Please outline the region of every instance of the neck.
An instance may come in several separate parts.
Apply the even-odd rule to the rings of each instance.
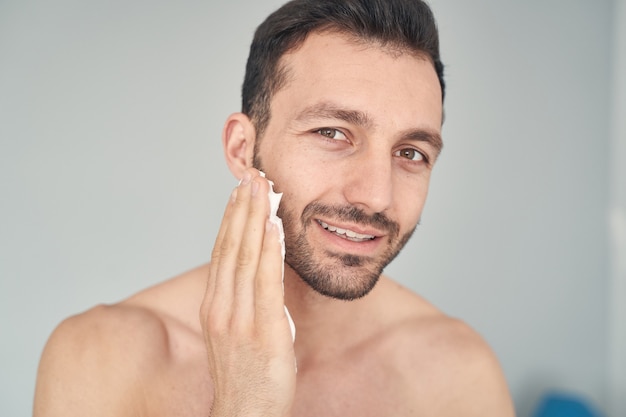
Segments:
[[[375,297],[375,291],[360,299],[352,301],[346,301],[335,299],[319,294],[307,284],[290,268],[286,266],[285,271],[285,303],[296,325],[296,352],[299,366],[311,361],[321,360],[328,355],[335,355],[339,352],[349,348],[368,335],[364,330],[372,324],[372,318],[363,313],[368,309],[360,309],[359,305],[370,303]],[[329,343],[330,339],[334,343]]]

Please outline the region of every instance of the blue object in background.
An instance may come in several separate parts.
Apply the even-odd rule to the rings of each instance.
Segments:
[[[560,393],[549,393],[544,396],[540,402],[532,417],[602,417],[602,415],[593,408],[590,403],[581,397],[576,395]]]

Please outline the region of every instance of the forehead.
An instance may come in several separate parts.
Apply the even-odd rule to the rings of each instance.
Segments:
[[[422,56],[364,41],[357,41],[345,35],[333,32],[311,33],[300,47],[284,55],[280,60],[287,78],[284,86],[274,94],[271,104],[272,119],[294,117],[300,109],[313,106],[320,102],[331,102],[341,107],[357,110],[376,116],[375,119],[403,125],[410,124],[441,130],[442,102],[440,85],[432,62]]]

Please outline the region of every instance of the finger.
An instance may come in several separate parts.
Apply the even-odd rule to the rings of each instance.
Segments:
[[[234,277],[236,261],[239,251],[239,247],[249,208],[251,191],[251,182],[255,173],[250,171],[245,174],[236,190],[226,211],[218,238],[214,247],[209,276],[210,286],[210,301],[206,300],[207,305],[205,319],[211,318],[211,327],[228,328],[232,315],[234,286]]]
[[[228,225],[233,206],[237,196],[238,188],[235,188],[232,192],[227,203],[213,248],[211,256],[211,260],[209,266],[209,273],[207,279],[207,283],[203,300],[200,311],[202,322],[206,317],[209,311],[207,311],[213,300],[215,292],[217,276],[217,271],[219,267],[220,259],[222,255],[221,250],[223,239],[228,229]]]
[[[238,187],[237,194],[229,215],[226,231],[219,245],[219,254],[217,267],[215,271],[215,287],[212,305],[212,310],[217,310],[222,315],[229,315],[233,308],[235,281],[240,255],[241,243],[246,230],[246,225],[249,214],[251,201],[253,177],[254,173],[250,171],[247,171],[241,183]]]
[[[258,175],[252,180],[249,211],[237,258],[235,277],[234,312],[233,321],[242,320],[244,325],[252,326],[254,313],[255,281],[258,275],[258,268],[261,256],[266,222],[269,216],[269,201],[268,197],[269,187],[268,181]]]
[[[282,279],[283,269],[283,260],[281,252],[281,247],[278,228],[275,224],[267,221],[260,262],[258,268],[258,277],[255,284],[256,297],[255,300],[255,312],[257,325],[262,327],[273,326],[283,318],[285,318],[284,305],[284,296]]]

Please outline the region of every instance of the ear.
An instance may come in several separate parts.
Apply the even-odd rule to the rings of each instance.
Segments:
[[[222,141],[226,162],[232,174],[238,179],[242,178],[246,169],[252,166],[252,162],[255,142],[256,138],[256,131],[250,119],[244,113],[234,113],[227,118],[222,134]]]

